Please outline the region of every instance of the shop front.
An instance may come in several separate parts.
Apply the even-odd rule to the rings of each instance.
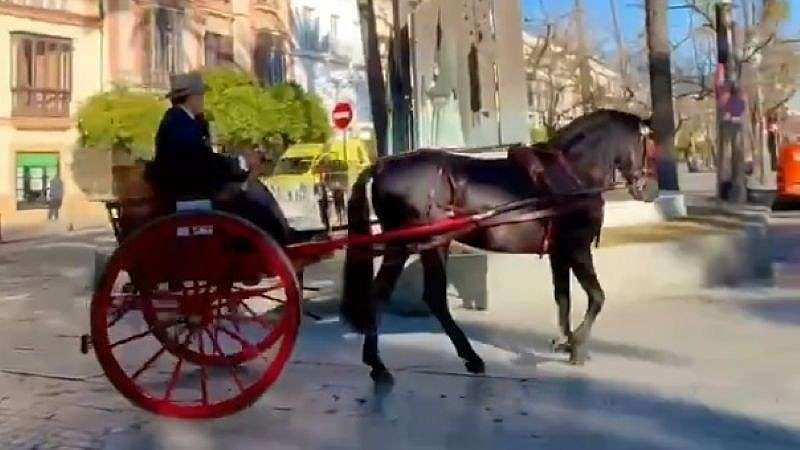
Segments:
[[[49,191],[52,180],[59,174],[59,153],[53,152],[17,152],[16,157],[16,210],[46,209],[49,198]]]

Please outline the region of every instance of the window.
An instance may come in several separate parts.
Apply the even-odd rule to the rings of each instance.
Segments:
[[[300,47],[305,50],[309,50],[313,51],[317,51],[320,43],[319,34],[319,18],[315,14],[315,9],[311,7],[303,7],[301,15],[301,19],[299,25]]]
[[[183,45],[182,47],[183,12],[176,10],[159,7],[154,7],[145,12],[143,29],[145,33],[145,62],[146,66],[143,78],[144,83],[150,87],[163,88],[168,87],[169,75],[182,72]]]
[[[274,171],[274,174],[287,174],[294,175],[305,174],[310,170],[313,160],[305,158],[283,158],[278,163]]]
[[[233,37],[218,34],[210,32],[206,32],[204,40],[205,46],[205,66],[214,66],[234,63],[233,41]]]
[[[332,43],[335,43],[338,39],[338,29],[339,19],[340,19],[338,15],[331,15],[330,22],[330,29],[329,33]]]
[[[51,182],[59,172],[59,158],[58,153],[16,153],[16,195],[17,209],[21,210],[30,209],[46,209],[48,201]]]
[[[267,86],[281,83],[285,81],[286,77],[286,58],[283,50],[284,46],[284,42],[281,37],[269,32],[263,32],[258,35],[254,58],[255,71],[258,78],[263,85]]]
[[[12,33],[12,59],[14,66],[12,70],[12,116],[39,116],[64,117],[69,115],[69,106],[71,95],[72,49],[71,41],[67,39],[39,36],[22,33]]]

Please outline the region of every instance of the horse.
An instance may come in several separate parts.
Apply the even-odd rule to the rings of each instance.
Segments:
[[[569,353],[569,363],[580,365],[586,361],[591,328],[602,308],[605,298],[593,265],[591,245],[599,239],[603,216],[602,192],[612,184],[614,171],[618,169],[627,182],[629,193],[637,200],[653,200],[647,195],[652,142],[649,121],[632,114],[611,110],[600,110],[576,119],[557,132],[548,142],[531,147],[512,148],[506,159],[480,159],[437,150],[426,150],[383,158],[362,172],[353,186],[348,205],[348,234],[362,235],[371,233],[370,208],[367,187],[371,179],[372,206],[383,231],[433,222],[457,214],[470,214],[518,201],[534,198],[542,199],[542,204],[532,206],[533,213],[550,207],[556,214],[529,220],[531,209],[515,212],[495,226],[485,227],[420,246],[419,252],[424,274],[423,299],[450,339],[469,373],[484,373],[485,365],[451,315],[446,300],[447,279],[445,270],[450,239],[486,251],[526,254],[548,254],[552,272],[560,335],[553,342],[554,351]],[[371,368],[370,376],[376,383],[392,382],[393,378],[380,357],[378,347],[378,319],[380,305],[388,300],[413,248],[407,241],[387,244],[377,276],[373,272],[373,253],[362,248],[350,248],[346,251],[341,316],[355,331],[364,334],[362,361]],[[588,297],[588,307],[583,321],[574,331],[570,324],[570,270],[574,273]]]

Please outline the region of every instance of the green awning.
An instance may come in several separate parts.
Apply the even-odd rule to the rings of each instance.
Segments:
[[[33,166],[42,167],[58,167],[59,157],[58,153],[17,153],[17,167],[29,167]]]

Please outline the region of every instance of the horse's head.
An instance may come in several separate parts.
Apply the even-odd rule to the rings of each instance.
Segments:
[[[644,120],[633,114],[612,110],[598,110],[578,118],[558,131],[550,142],[553,147],[561,149],[572,163],[575,171],[586,187],[606,188],[611,184],[616,169],[622,174],[633,197],[640,200],[651,201],[654,170],[653,134],[648,120]]]

